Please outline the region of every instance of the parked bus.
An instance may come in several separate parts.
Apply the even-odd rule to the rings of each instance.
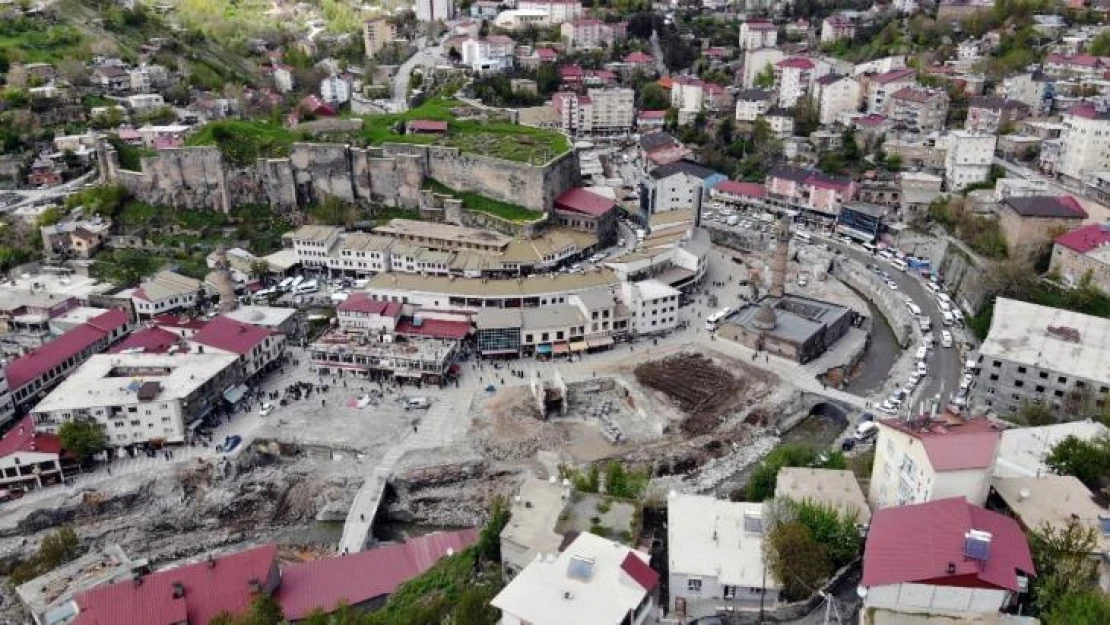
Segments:
[[[874,244],[867,242],[863,242],[862,247],[871,254],[875,254],[878,250],[878,249]]]
[[[706,329],[710,331],[715,331],[718,329],[718,325],[731,313],[731,307],[725,307],[720,310],[710,315],[706,320]]]
[[[277,289],[281,292],[288,292],[292,287],[294,281],[294,277],[286,277],[277,285]]]

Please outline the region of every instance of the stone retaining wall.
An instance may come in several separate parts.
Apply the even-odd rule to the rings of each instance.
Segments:
[[[890,290],[879,276],[856,261],[842,258],[834,263],[833,275],[861,293],[876,306],[887,320],[901,347],[908,347],[913,339],[914,318],[905,304],[904,297],[897,291]]]

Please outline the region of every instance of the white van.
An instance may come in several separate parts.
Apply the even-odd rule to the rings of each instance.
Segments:
[[[921,316],[919,319],[919,325],[922,332],[929,332],[931,329],[931,319],[927,316]]]
[[[889,262],[892,266],[900,271],[904,272],[907,270],[907,266],[906,262],[900,259],[893,259]]]
[[[878,430],[878,426],[872,421],[864,421],[857,426],[856,433],[856,437],[861,440],[867,440],[875,436]]]
[[[922,312],[919,306],[918,306],[913,302],[907,302],[907,307],[914,316],[921,316]]]
[[[294,293],[298,295],[316,293],[318,290],[318,282],[314,279],[297,285],[294,289]]]
[[[415,397],[406,399],[404,404],[405,410],[424,409],[428,409],[430,406],[430,400],[425,397]]]

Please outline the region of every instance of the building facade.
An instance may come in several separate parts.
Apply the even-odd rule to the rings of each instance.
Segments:
[[[1059,175],[1076,182],[1086,182],[1089,177],[1096,172],[1110,170],[1110,112],[1104,105],[1080,104],[1073,107],[1063,115],[1063,127],[1060,144],[1062,149],[1056,171]]]
[[[989,177],[998,136],[958,130],[950,133],[946,138],[945,169],[946,184],[949,191],[958,191],[970,185],[986,181]]]
[[[1050,273],[1056,273],[1068,284],[1074,286],[1085,280],[1089,280],[1091,285],[1105,293],[1110,293],[1110,225],[1104,223],[1082,226],[1056,238],[1050,263]]]

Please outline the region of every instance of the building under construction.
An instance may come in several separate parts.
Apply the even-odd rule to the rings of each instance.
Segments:
[[[769,294],[735,312],[719,327],[718,335],[753,348],[804,363],[819,357],[838,340],[845,335],[856,320],[856,313],[845,306],[820,300],[786,294],[785,289],[790,235],[785,221],[779,221],[776,231],[776,247],[772,263],[772,279]]]

